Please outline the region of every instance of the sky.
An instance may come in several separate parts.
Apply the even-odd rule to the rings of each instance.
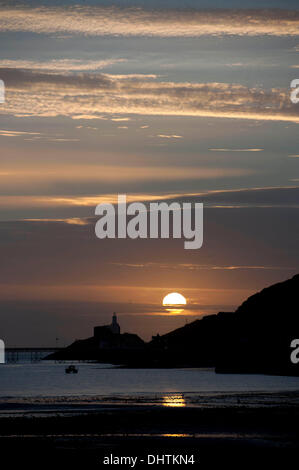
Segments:
[[[297,1],[233,1],[154,0],[124,1],[35,1],[0,3],[0,78],[5,83],[5,102],[0,104],[0,337],[10,346],[54,346],[57,337],[60,346],[91,335],[94,326],[110,322],[112,312],[117,311],[122,331],[136,332],[145,340],[208,314],[233,310],[250,295],[269,285],[289,278],[298,272],[299,142],[298,138],[299,106],[290,101],[290,82],[299,77],[299,10]],[[204,243],[200,250],[184,250],[183,240],[98,240],[95,235],[95,206],[101,202],[114,202],[118,194],[126,194],[130,201],[148,202],[152,200],[202,202],[204,206]],[[162,297],[175,290],[187,298],[187,308],[180,315],[171,315],[162,308]]]

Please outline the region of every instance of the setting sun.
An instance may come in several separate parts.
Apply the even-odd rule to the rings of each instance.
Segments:
[[[178,293],[174,292],[167,295],[163,298],[163,306],[179,306],[186,305],[186,300],[184,296]]]

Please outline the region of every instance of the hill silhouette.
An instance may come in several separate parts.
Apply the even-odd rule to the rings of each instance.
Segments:
[[[266,288],[250,297],[238,307],[235,312],[221,312],[217,314],[206,316],[164,335],[156,335],[149,343],[145,343],[135,335],[120,335],[113,339],[112,347],[99,349],[94,338],[78,341],[64,350],[49,356],[48,359],[92,359],[132,367],[215,367],[216,372],[227,373],[260,373],[290,375],[299,375],[299,365],[292,364],[290,358],[291,351],[290,344],[292,340],[299,337],[299,317],[298,306],[296,301],[299,290],[299,273],[292,278]]]
[[[167,334],[153,339],[152,344],[164,349],[168,358],[174,357],[177,363],[206,367],[213,365],[218,372],[243,373],[266,373],[299,375],[298,366],[291,363],[290,358],[291,351],[290,344],[292,340],[299,337],[299,316],[297,300],[299,288],[299,275],[295,275],[292,279],[268,287],[250,297],[234,312],[223,312],[205,317]]]
[[[292,340],[299,337],[299,314],[297,301],[299,288],[299,274],[292,278],[264,289],[248,298],[235,312],[233,319],[226,332],[229,343],[223,350],[223,354],[217,356],[217,370],[222,371],[263,372],[281,374],[299,374],[298,367],[290,362],[290,344]]]

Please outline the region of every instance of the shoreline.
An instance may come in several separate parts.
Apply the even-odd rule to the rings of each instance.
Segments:
[[[202,410],[247,409],[257,410],[268,408],[280,409],[281,407],[291,409],[299,408],[299,392],[294,391],[258,392],[239,392],[183,392],[153,393],[134,395],[130,394],[100,395],[87,395],[79,396],[75,395],[61,396],[0,397],[0,418],[7,416],[13,417],[17,416],[21,417],[45,415],[50,416],[55,414],[64,415],[71,415],[90,414],[104,411],[108,409],[119,410],[141,408],[163,409],[167,408],[172,409],[177,408]]]

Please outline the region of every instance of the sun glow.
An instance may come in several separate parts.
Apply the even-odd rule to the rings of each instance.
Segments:
[[[182,306],[187,304],[186,300],[184,296],[178,293],[174,292],[167,295],[163,298],[163,306]]]
[[[182,295],[178,293],[174,292],[167,295],[163,298],[163,306],[166,307],[171,307],[166,309],[168,313],[175,314],[179,314],[183,312],[183,308],[187,303],[186,298]]]

